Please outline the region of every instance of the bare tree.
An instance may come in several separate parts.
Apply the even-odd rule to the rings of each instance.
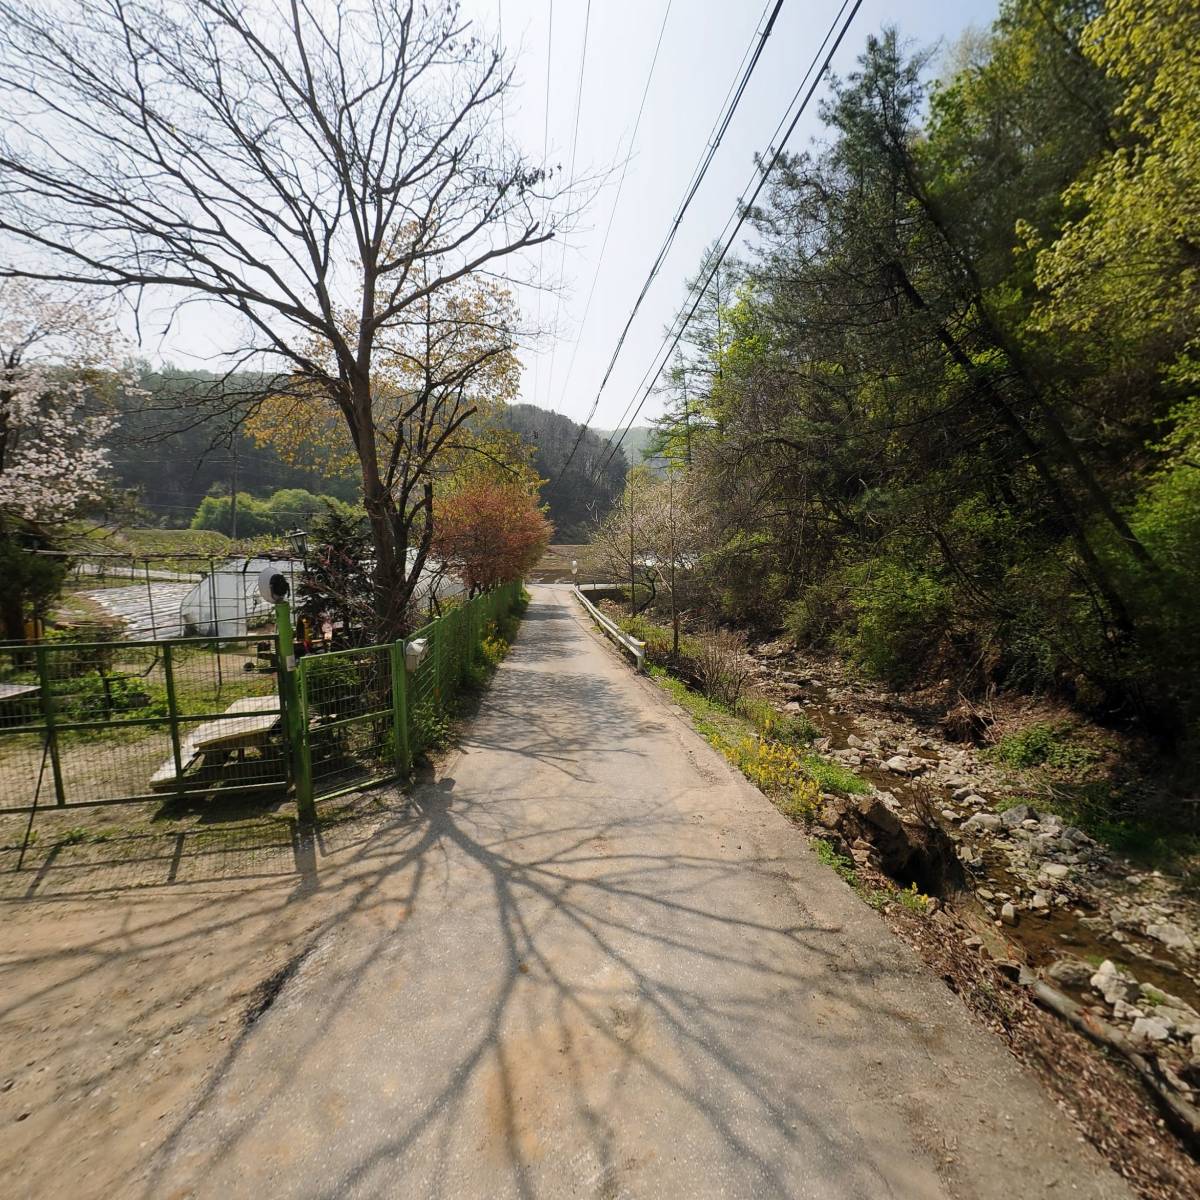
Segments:
[[[499,99],[512,80],[499,51],[473,35],[456,4],[372,0],[354,6],[307,0],[193,0],[188,5],[162,0],[0,0],[0,92],[9,120],[0,141],[0,231],[13,249],[0,273],[124,290],[139,300],[145,288],[167,292],[177,305],[210,300],[237,314],[250,335],[234,354],[238,364],[267,363],[282,376],[303,380],[345,420],[358,459],[374,554],[375,608],[381,637],[398,632],[433,530],[409,518],[395,487],[395,462],[408,456],[404,421],[379,421],[374,380],[377,357],[412,328],[415,315],[450,284],[495,272],[506,259],[554,235],[540,217],[554,205],[546,173],[499,139]],[[414,490],[427,510],[422,478]]]

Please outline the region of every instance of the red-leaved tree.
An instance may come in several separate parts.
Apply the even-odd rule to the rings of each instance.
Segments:
[[[460,577],[472,596],[491,587],[518,579],[539,560],[549,541],[552,527],[531,494],[519,486],[484,477],[467,482],[436,502],[432,553],[448,571]]]

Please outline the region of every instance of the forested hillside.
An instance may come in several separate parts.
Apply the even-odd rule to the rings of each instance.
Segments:
[[[959,66],[935,83],[931,58],[891,31],[869,40],[857,71],[837,83],[823,112],[826,139],[781,165],[753,218],[759,249],[742,264],[706,338],[692,338],[687,452],[680,406],[661,422],[674,461],[689,470],[713,603],[727,619],[789,630],[798,642],[838,648],[866,671],[900,686],[947,678],[971,695],[991,687],[1056,692],[1101,718],[1142,727],[1167,742],[1194,744],[1200,712],[1200,323],[1200,7],[1188,0],[1099,5],[1090,0],[1007,0],[993,29],[947,57]]]
[[[541,493],[555,528],[555,539],[568,542],[586,540],[594,524],[606,514],[623,487],[627,468],[626,461],[620,453],[613,455],[603,436],[591,430],[583,429],[568,417],[527,404],[514,404],[507,407],[501,419],[504,425],[519,435],[534,451],[533,465],[539,476],[547,481]]]
[[[218,376],[209,372],[186,372],[168,367],[160,371],[143,371],[136,382],[147,394],[118,400],[120,412],[112,435],[112,461],[115,486],[133,493],[133,499],[153,523],[186,528],[209,492],[228,493],[236,478],[239,490],[263,497],[281,488],[300,488],[350,501],[359,493],[352,473],[333,474],[287,463],[270,444],[261,444],[240,426],[241,411],[231,403],[222,404],[212,396]]]

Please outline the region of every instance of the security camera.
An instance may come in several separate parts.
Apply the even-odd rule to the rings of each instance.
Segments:
[[[269,603],[278,603],[287,599],[290,589],[288,578],[273,567],[269,566],[261,571],[258,578],[259,592],[263,599]]]

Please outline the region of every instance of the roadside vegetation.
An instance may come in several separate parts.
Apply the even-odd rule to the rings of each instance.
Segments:
[[[645,618],[624,616],[610,607],[610,614],[625,631],[647,643],[648,673],[690,717],[703,737],[789,816],[806,822],[816,812],[822,792],[852,795],[868,792],[868,785],[851,771],[822,757],[810,747],[818,732],[804,716],[782,713],[752,687],[742,645],[715,631],[682,636],[678,651],[672,649],[672,630]]]

